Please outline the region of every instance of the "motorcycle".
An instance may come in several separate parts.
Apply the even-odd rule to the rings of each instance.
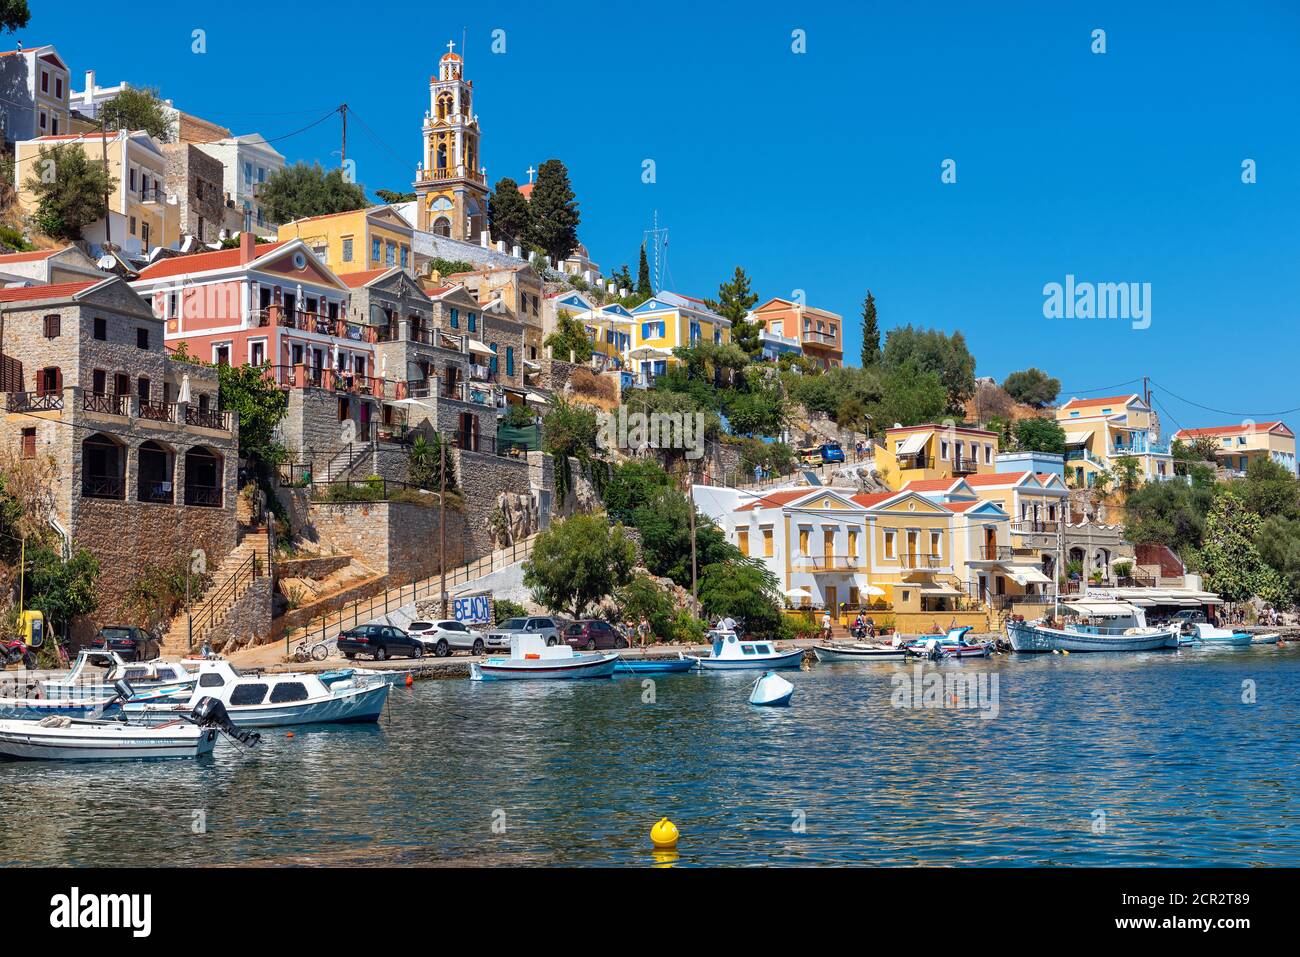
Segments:
[[[6,666],[17,663],[21,663],[29,670],[35,670],[38,666],[38,660],[35,650],[21,640],[15,639],[0,639],[0,665]]]

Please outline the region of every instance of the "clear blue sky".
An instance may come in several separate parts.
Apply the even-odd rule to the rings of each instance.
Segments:
[[[670,230],[669,285],[685,293],[711,296],[737,263],[747,268],[763,298],[805,290],[809,302],[844,314],[849,331],[845,358],[858,361],[858,312],[867,287],[875,292],[883,327],[912,323],[964,331],[984,376],[1037,364],[1062,379],[1066,397],[1149,375],[1169,416],[1186,427],[1237,422],[1241,416],[1197,410],[1166,391],[1217,409],[1259,417],[1298,406],[1300,233],[1300,7],[1282,2],[816,4],[660,2],[583,7],[485,2],[451,14],[452,5],[404,2],[210,7],[154,6],[146,16],[105,16],[102,6],[32,1],[33,21],[19,36],[27,45],[54,41],[77,77],[92,67],[101,81],[155,85],[180,108],[243,132],[275,137],[297,130],[344,100],[377,137],[350,123],[348,149],[367,188],[410,189],[429,77],[447,42],[468,30],[467,75],[474,79],[489,178],[514,177],[551,156],[567,163],[582,206],[582,237],[605,270],[630,262],[655,210]],[[1142,331],[1121,320],[1045,320],[1042,286],[1069,273],[1084,281],[1152,283],[1152,324]],[[290,160],[337,162],[339,123],[336,118],[276,144]],[[189,52],[194,28],[207,30],[207,54]],[[507,53],[490,53],[490,32],[505,29]],[[1241,162],[1257,161],[1258,183],[1242,185]],[[957,184],[940,183],[940,164],[956,160]],[[1106,54],[1090,52],[1092,29],[1106,30]],[[793,29],[806,30],[807,53],[791,53]],[[645,158],[657,163],[657,184],[640,182]]]

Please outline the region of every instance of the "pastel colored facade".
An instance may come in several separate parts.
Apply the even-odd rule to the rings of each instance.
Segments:
[[[6,284],[57,284],[91,279],[96,280],[105,278],[109,275],[98,269],[97,264],[76,246],[70,245],[59,249],[12,253],[0,255],[0,276]]]
[[[237,222],[228,222],[226,226],[236,231],[249,230],[262,237],[275,237],[276,228],[269,220],[258,198],[258,191],[273,174],[286,167],[285,157],[271,146],[261,135],[255,133],[235,136],[197,144],[200,150],[218,160],[223,166],[222,186],[228,203],[232,205],[233,218]]]
[[[310,247],[318,259],[338,275],[398,267],[415,273],[416,269],[413,252],[413,228],[392,207],[380,205],[358,210],[305,218],[281,225],[278,229],[278,238],[282,241],[300,239]]]
[[[1168,443],[1160,441],[1158,418],[1138,394],[1090,399],[1071,399],[1056,410],[1056,420],[1065,432],[1066,451],[1065,462],[1066,476],[1076,487],[1092,487],[1101,472],[1110,473],[1127,456],[1137,460],[1139,481],[1158,481],[1173,478],[1173,464]]]
[[[414,188],[417,198],[417,228],[437,235],[475,242],[487,227],[487,190],[485,173],[480,166],[480,133],[477,115],[473,111],[473,83],[464,79],[462,58],[450,49],[455,44],[449,44],[449,52],[440,58],[438,74],[430,78],[430,106],[425,115],[423,127],[423,159],[417,170]]]
[[[459,284],[479,303],[484,328],[482,335],[474,337],[490,348],[495,346],[488,364],[493,370],[493,380],[518,388],[535,383],[544,358],[543,309],[544,287],[541,278],[531,265],[523,263],[515,266],[490,268],[442,277],[442,283]]]
[[[0,104],[0,121],[5,142],[11,144],[48,135],[61,135],[73,132],[70,123],[70,73],[65,62],[51,44],[31,48],[0,52],[0,84],[4,91]]]
[[[624,368],[626,354],[632,348],[634,319],[631,311],[616,303],[599,307],[578,290],[548,295],[545,304],[544,332],[548,335],[555,330],[560,315],[566,314],[583,324],[591,341],[595,368],[603,370]],[[555,356],[561,361],[569,361],[569,356]]]
[[[70,93],[70,107],[74,111],[73,126],[68,132],[97,132],[99,127],[97,122],[104,105],[125,91],[142,88],[125,81],[110,85],[98,84],[95,70],[86,70],[81,88]],[[231,131],[219,125],[176,109],[171,100],[162,100],[162,110],[169,127],[168,142],[174,144],[191,144],[212,142],[231,137]]]
[[[792,340],[798,343],[801,353],[825,368],[840,367],[843,363],[843,318],[836,313],[779,298],[774,298],[757,307],[752,315],[777,345]]]
[[[1052,474],[1064,479],[1064,454],[1035,451],[1001,452],[995,456],[995,471],[1000,472],[1010,472],[1019,473],[1027,471],[1038,473]]]
[[[711,311],[703,300],[666,291],[662,291],[631,310],[630,316],[634,321],[631,327],[631,347],[627,355],[630,367],[636,371],[639,385],[648,385],[659,375],[680,362],[672,353],[675,348],[693,346],[701,342],[726,343],[731,342],[731,321]]]
[[[988,556],[1010,548],[1009,517],[995,502],[941,500],[910,491],[861,494],[849,489],[815,487],[778,490],[758,496],[740,491],[697,487],[697,501],[706,496],[713,502],[712,516],[722,527],[728,539],[747,556],[761,560],[777,577],[784,592],[802,588],[811,597],[794,599],[793,604],[834,609],[846,602],[850,608],[887,607],[897,612],[950,612],[978,595]]]
[[[901,489],[912,481],[961,477],[978,474],[990,474],[996,472],[999,434],[989,430],[933,424],[886,429],[884,440],[876,444],[874,451],[874,465],[881,478],[893,489]]]
[[[184,344],[190,354],[203,361],[221,364],[265,366],[278,384],[288,387],[314,386],[383,397],[396,390],[394,385],[378,378],[375,360],[375,330],[361,317],[348,315],[349,288],[299,240],[255,245],[252,233],[242,233],[240,248],[166,259],[144,269],[133,284],[166,323],[166,341],[173,350]]]
[[[1297,474],[1296,442],[1294,433],[1281,421],[1249,422],[1238,425],[1180,430],[1174,434],[1174,439],[1190,444],[1200,439],[1208,439],[1215,444],[1216,460],[1221,467],[1233,473],[1240,474],[1246,471],[1251,461],[1258,459],[1266,459],[1284,467],[1293,473]]]
[[[27,215],[37,210],[37,200],[26,183],[42,161],[40,153],[62,145],[81,149],[92,164],[103,164],[107,152],[107,165],[112,191],[108,199],[109,223],[101,219],[83,229],[83,237],[93,245],[101,245],[108,240],[132,257],[143,257],[156,247],[177,248],[180,236],[180,210],[166,191],[167,159],[160,145],[148,133],[120,131],[107,137],[49,136],[18,142],[15,147],[15,188],[19,207]]]

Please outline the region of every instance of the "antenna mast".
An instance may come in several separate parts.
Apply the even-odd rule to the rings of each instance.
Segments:
[[[654,282],[654,292],[659,293],[663,287],[663,278],[666,267],[668,240],[668,227],[660,227],[658,222],[657,208],[653,215],[653,228],[643,232],[643,244],[652,244]]]

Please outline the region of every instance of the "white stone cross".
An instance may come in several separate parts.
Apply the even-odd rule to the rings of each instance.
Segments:
[[[531,165],[526,171],[529,178],[530,185],[533,181],[533,177],[536,171]]]
[[[454,45],[455,47],[454,41],[449,41],[447,48],[450,53],[454,52]]]

